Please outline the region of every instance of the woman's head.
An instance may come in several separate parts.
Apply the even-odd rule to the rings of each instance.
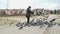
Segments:
[[[31,8],[31,6],[27,7],[30,8]]]

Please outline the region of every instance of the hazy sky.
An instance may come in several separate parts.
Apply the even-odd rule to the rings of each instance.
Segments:
[[[13,8],[18,9],[25,9],[29,6],[32,6],[32,9],[36,8],[40,8],[49,9],[59,9],[60,7],[60,0],[8,0],[8,8],[11,9],[15,9]],[[6,9],[7,7],[7,0],[0,0],[0,9],[3,8],[1,9]]]

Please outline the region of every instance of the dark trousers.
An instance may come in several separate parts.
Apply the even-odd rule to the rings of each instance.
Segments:
[[[30,19],[30,17],[27,17],[27,23],[29,23]]]

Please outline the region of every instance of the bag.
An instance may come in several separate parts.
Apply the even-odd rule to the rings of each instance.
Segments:
[[[30,17],[30,15],[28,14],[26,14],[26,17]]]

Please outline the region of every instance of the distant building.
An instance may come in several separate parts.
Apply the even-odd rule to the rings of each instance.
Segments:
[[[0,15],[26,15],[26,10],[24,9],[0,9]],[[46,14],[51,14],[51,11],[53,10],[45,9],[34,9],[32,10],[33,14],[31,15],[40,15],[44,12]],[[58,9],[57,12],[58,13],[60,14],[60,9]]]
[[[25,14],[26,12],[25,9],[0,9],[0,15],[21,15]],[[25,13],[24,13],[24,12],[25,12]]]
[[[60,9],[57,10],[58,14],[60,14]]]
[[[44,9],[34,9],[34,11],[33,9],[34,15],[41,15],[41,13],[42,13]]]
[[[0,15],[5,15],[5,10],[1,9],[0,10]]]
[[[51,10],[46,9],[44,10],[45,14],[51,14]]]
[[[22,15],[26,15],[26,10],[23,10],[22,13]]]

